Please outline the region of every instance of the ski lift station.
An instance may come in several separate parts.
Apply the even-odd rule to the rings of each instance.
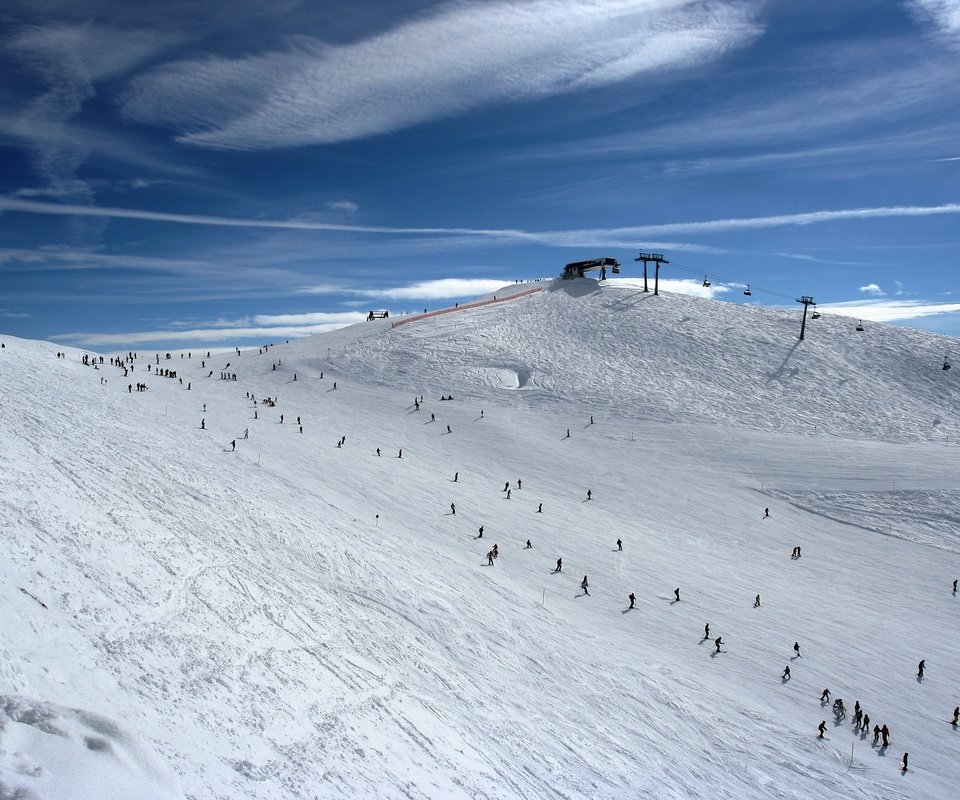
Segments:
[[[614,258],[608,257],[590,260],[570,263],[565,266],[562,276],[565,280],[584,276],[587,271],[596,270],[600,270],[600,280],[605,279],[608,266],[614,274],[620,273],[620,262]]]

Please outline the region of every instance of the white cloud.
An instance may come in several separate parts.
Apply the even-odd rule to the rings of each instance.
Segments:
[[[416,299],[433,300],[475,296],[493,293],[512,281],[505,279],[469,279],[447,278],[423,281],[401,287],[367,290],[356,290],[355,293],[373,299],[400,300],[412,300]]]
[[[923,317],[960,312],[960,303],[932,303],[920,300],[879,300],[875,301],[852,301],[817,304],[821,311],[860,319],[883,322],[914,319]]]
[[[710,299],[714,299],[732,290],[732,286],[711,282],[711,286],[704,286],[702,280],[665,278],[661,276],[659,280],[659,290],[666,292],[671,292]],[[609,282],[625,287],[643,288],[643,278],[607,278]],[[652,276],[648,281],[649,290],[653,292],[654,282]],[[738,284],[739,289],[743,286]]]
[[[860,293],[869,294],[875,296],[884,296],[886,293],[882,290],[880,286],[875,283],[871,283],[867,285],[859,287]]]
[[[339,200],[326,202],[325,206],[328,210],[338,212],[344,212],[349,214],[356,213],[359,209],[358,203],[348,200]]]
[[[528,231],[520,229],[493,229],[458,227],[404,227],[357,225],[300,220],[265,220],[147,211],[113,207],[45,202],[0,195],[0,210],[42,214],[128,219],[196,225],[404,235],[465,235],[554,246],[618,246],[626,247],[649,246],[651,237],[679,233],[707,233],[817,224],[830,222],[902,217],[917,217],[960,214],[960,203],[950,203],[934,206],[874,207],[819,211],[763,217],[738,218],[602,229]]]
[[[762,31],[754,19],[759,3],[716,0],[498,0],[482,3],[450,3],[429,14],[358,42],[333,46],[305,37],[290,40],[288,50],[234,59],[221,57],[172,64],[135,80],[123,112],[137,121],[171,125],[182,132],[178,141],[199,146],[228,149],[256,149],[340,142],[401,129],[489,104],[527,100],[618,83],[652,73],[710,61],[755,39]]]
[[[960,44],[960,0],[908,0],[907,5],[919,17],[930,20],[938,29],[940,33]]]

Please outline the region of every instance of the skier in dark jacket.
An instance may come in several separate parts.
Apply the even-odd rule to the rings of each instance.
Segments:
[[[585,595],[589,595],[588,586],[588,580],[586,574],[581,583],[581,589]]]
[[[635,607],[635,594],[631,592],[628,596],[629,602],[630,603],[629,608],[632,609]]]
[[[722,639],[722,637],[717,637],[714,641],[716,647],[716,651],[717,653],[721,652],[721,645],[723,644]]]
[[[819,734],[817,738],[824,738],[826,728],[826,724],[825,720],[820,723],[818,727]]]
[[[556,563],[556,567],[555,572],[562,572],[562,559],[558,558]]]

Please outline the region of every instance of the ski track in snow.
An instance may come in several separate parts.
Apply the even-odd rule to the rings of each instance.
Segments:
[[[857,337],[847,321],[824,315],[797,345],[797,314],[665,295],[654,299],[628,284],[550,283],[536,296],[391,327],[378,321],[270,349],[167,360],[194,388],[146,373],[146,352],[128,378],[107,363],[95,371],[55,344],[8,339],[0,357],[3,499],[0,508],[4,610],[0,664],[0,797],[80,799],[108,785],[111,798],[677,798],[947,798],[960,777],[955,729],[958,598],[948,588],[960,572],[956,516],[958,413],[952,374],[939,371],[945,338],[879,325]],[[824,685],[892,730],[892,746],[881,753],[817,702]],[[244,392],[280,398],[255,418]],[[705,621],[725,642],[722,653],[700,637]],[[229,361],[238,381],[205,379]],[[495,541],[502,552],[493,568],[484,556]],[[146,380],[148,393],[127,393],[126,384]],[[911,772],[898,772],[903,750],[911,751]],[[914,680],[919,659],[927,659],[927,678]],[[583,573],[590,576],[590,597],[577,590]],[[827,739],[815,739],[820,719],[828,721]],[[110,734],[90,735],[90,719]]]

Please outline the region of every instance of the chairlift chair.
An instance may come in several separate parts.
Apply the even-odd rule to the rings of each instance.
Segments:
[[[702,286],[706,288],[711,286],[711,282],[708,280],[706,274],[703,281]]]
[[[859,320],[856,329],[856,331],[860,332],[864,332],[864,328],[862,324],[862,320]]]
[[[814,310],[812,314],[812,319],[816,320],[820,318],[820,312],[815,309]]]
[[[752,294],[751,289],[750,291],[749,285],[747,285],[743,293],[746,296],[751,296]]]

